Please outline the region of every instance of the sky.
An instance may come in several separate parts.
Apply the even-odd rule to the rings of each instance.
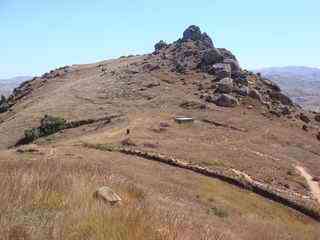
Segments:
[[[320,0],[270,0],[266,1],[248,0],[199,0],[195,1],[165,0],[158,1],[146,0],[119,0],[115,1],[99,0],[0,0],[0,78],[7,78],[22,75],[39,75],[52,69],[66,65],[89,63],[131,54],[140,54],[152,52],[155,43],[162,39],[168,42],[174,41],[181,37],[184,29],[191,25],[197,25],[211,36],[216,47],[223,47],[231,50],[237,57],[243,68],[252,69],[274,66],[302,65],[320,67],[320,11]]]

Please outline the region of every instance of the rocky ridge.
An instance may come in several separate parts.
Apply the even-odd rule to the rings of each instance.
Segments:
[[[162,40],[155,44],[155,49],[153,53],[142,56],[134,56],[122,57],[118,60],[126,60],[130,63],[117,69],[108,69],[105,64],[98,64],[96,69],[100,73],[99,78],[113,78],[116,84],[103,85],[109,90],[103,92],[103,96],[99,95],[99,99],[121,99],[130,100],[130,104],[134,105],[131,100],[138,100],[143,99],[156,105],[160,105],[158,92],[169,88],[178,88],[177,84],[181,82],[185,85],[193,85],[189,90],[198,100],[197,104],[205,106],[213,104],[222,107],[234,108],[244,103],[248,108],[259,109],[266,117],[281,116],[301,120],[301,114],[313,121],[302,121],[309,125],[316,123],[316,113],[306,113],[287,96],[281,90],[277,84],[258,73],[254,73],[241,68],[238,60],[232,52],[224,48],[217,48],[208,34],[202,32],[199,27],[192,25],[185,30],[181,38],[170,44]],[[15,89],[12,95],[0,103],[0,112],[11,111],[13,106],[32,95],[35,90],[41,88],[57,79],[74,79],[77,75],[79,70],[75,67],[66,66],[49,72],[25,82]],[[158,77],[164,72],[167,76],[165,80]],[[304,131],[310,129],[307,125],[303,127]],[[191,83],[190,76],[196,76]],[[173,89],[169,94],[175,94]],[[187,103],[189,99],[182,99]],[[173,104],[169,102],[165,104]]]
[[[185,30],[182,38],[173,43],[168,44],[161,40],[160,42],[155,45],[155,50],[153,55],[161,58],[161,64],[170,66],[172,71],[183,74],[189,71],[196,71],[208,74],[211,81],[209,85],[205,86],[201,81],[198,84],[200,92],[200,97],[208,102],[212,102],[219,106],[228,107],[235,107],[245,98],[250,97],[258,100],[261,104],[266,105],[268,109],[281,114],[285,114],[297,108],[293,103],[286,95],[282,93],[278,85],[258,74],[242,69],[237,59],[232,52],[224,48],[216,48],[211,38],[206,33],[202,33],[199,27],[192,25]]]
[[[199,27],[193,25],[184,30],[183,37],[172,43],[168,44],[162,40],[155,44],[155,51],[151,54],[147,56],[146,60],[138,71],[127,71],[126,74],[131,76],[142,71],[147,72],[157,71],[164,67],[168,68],[174,73],[183,75],[189,72],[201,72],[207,75],[205,80],[200,80],[197,82],[199,98],[207,102],[212,103],[224,107],[234,107],[247,98],[252,98],[256,100],[267,107],[270,112],[279,115],[287,115],[297,108],[290,99],[286,95],[282,93],[278,85],[258,74],[242,69],[235,55],[230,51],[224,48],[216,48],[211,38],[206,33],[202,33]],[[40,77],[36,77],[21,84],[6,101],[4,110],[8,110],[17,102],[24,97],[29,95],[35,87],[41,87],[48,81],[53,78],[63,77],[71,71],[70,67],[66,66],[44,74]],[[143,89],[153,87],[160,83],[143,85]],[[108,71],[101,66],[103,76]],[[153,60],[156,60],[156,64],[150,64]],[[126,91],[130,91],[129,85]],[[112,76],[117,73],[111,72]]]

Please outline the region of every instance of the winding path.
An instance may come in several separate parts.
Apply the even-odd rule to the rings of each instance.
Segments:
[[[296,169],[300,172],[301,176],[303,176],[306,180],[310,189],[312,194],[314,197],[319,203],[320,205],[320,187],[318,182],[314,181],[313,182],[313,177],[308,173],[304,167],[300,166],[296,166]]]

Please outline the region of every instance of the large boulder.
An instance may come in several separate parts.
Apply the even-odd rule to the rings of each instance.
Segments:
[[[234,107],[238,105],[239,104],[238,100],[234,97],[228,94],[218,94],[212,98],[212,102],[216,104],[217,106],[226,107]]]
[[[259,91],[255,89],[251,89],[249,92],[249,96],[252,98],[253,98],[261,102],[263,102],[263,99]]]
[[[226,64],[229,64],[231,66],[232,74],[239,74],[240,72],[240,66],[237,60],[229,58],[225,59],[222,61]]]
[[[189,26],[186,30],[185,30],[183,34],[183,39],[181,40],[186,41],[190,40],[194,41],[197,41],[202,39],[202,35],[201,31],[199,27],[194,25]]]
[[[320,122],[320,114],[317,114],[315,117],[315,121]]]
[[[208,50],[203,54],[202,61],[202,65],[207,65],[205,66],[212,65],[218,63],[222,63],[223,59],[223,57],[219,51],[219,50],[215,48],[212,48]]]
[[[304,113],[300,113],[299,116],[300,120],[308,124],[309,123],[311,122],[310,118],[305,114]]]
[[[220,80],[218,84],[217,92],[220,93],[231,93],[233,91],[234,87],[234,83],[232,78],[225,78],[221,80]]]
[[[113,205],[121,201],[121,199],[110,187],[104,186],[96,190],[95,194],[94,192],[94,197],[98,199],[100,199],[112,205]]]
[[[213,65],[208,69],[209,74],[212,74],[216,76],[217,80],[220,80],[224,78],[230,78],[231,76],[231,66],[228,64],[218,63]]]
[[[204,46],[204,49],[210,48],[214,48],[214,45],[212,40],[207,33],[202,33],[200,28],[198,26],[192,25],[191,25],[184,31],[182,40],[183,42],[190,41],[198,41],[203,48]]]

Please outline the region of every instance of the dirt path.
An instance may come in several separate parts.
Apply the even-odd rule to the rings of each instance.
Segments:
[[[300,166],[296,166],[296,168],[300,173],[306,180],[313,196],[316,198],[320,205],[320,187],[318,182],[312,180],[313,178],[306,170],[304,167]]]

